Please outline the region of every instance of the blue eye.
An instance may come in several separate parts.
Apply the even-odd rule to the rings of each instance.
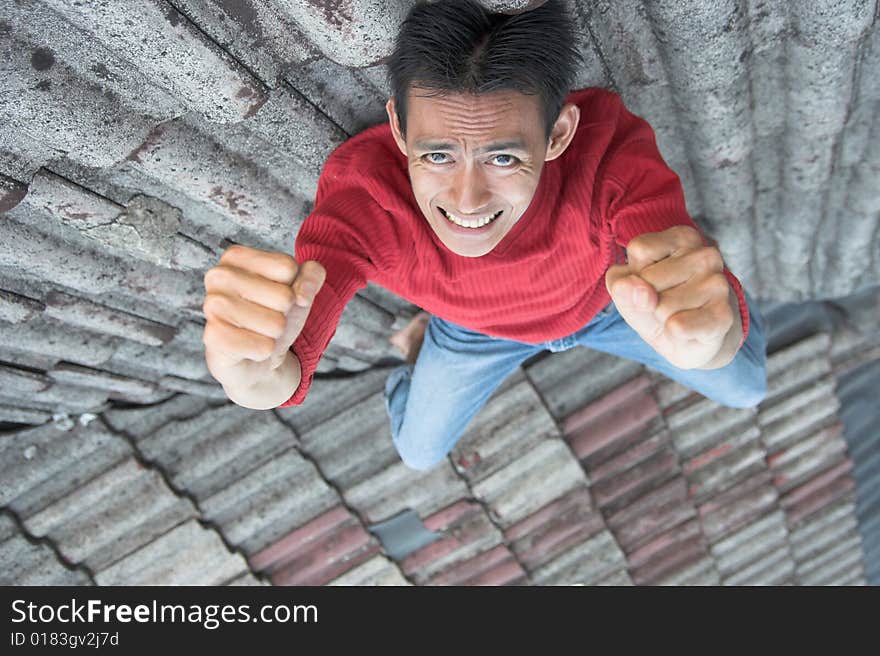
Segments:
[[[508,167],[513,165],[517,160],[516,158],[510,155],[506,154],[499,154],[492,158],[498,166],[504,167]]]
[[[427,153],[427,154],[423,156],[428,161],[433,164],[443,164],[447,162],[447,155],[443,153],[437,152]]]

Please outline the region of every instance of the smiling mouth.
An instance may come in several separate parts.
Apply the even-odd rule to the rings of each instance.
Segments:
[[[498,212],[476,219],[464,219],[450,213],[443,208],[438,206],[438,208],[447,219],[459,226],[469,228],[479,228],[484,226],[498,218],[502,214],[503,210],[499,210]]]

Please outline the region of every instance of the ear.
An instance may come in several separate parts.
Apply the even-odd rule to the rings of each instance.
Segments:
[[[406,143],[401,131],[395,105],[394,98],[390,98],[386,104],[386,110],[390,125],[393,138],[399,149],[404,154],[402,155],[407,156]]]
[[[579,123],[580,111],[577,105],[570,103],[566,103],[562,108],[558,117],[552,129],[548,144],[547,152],[545,157],[545,161],[549,161],[557,158],[566,150],[573,138]]]

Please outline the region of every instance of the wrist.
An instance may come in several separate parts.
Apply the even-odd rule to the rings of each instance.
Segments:
[[[288,351],[278,368],[270,368],[267,361],[263,363],[249,363],[255,365],[265,365],[259,373],[256,368],[237,376],[231,375],[221,383],[226,394],[233,402],[246,408],[262,410],[276,408],[289,398],[297,389],[301,380],[301,364],[292,352]]]

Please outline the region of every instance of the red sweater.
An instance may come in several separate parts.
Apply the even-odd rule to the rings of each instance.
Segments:
[[[679,225],[696,227],[688,214],[679,178],[662,160],[650,124],[626,110],[618,94],[595,87],[571,93],[568,100],[580,106],[581,118],[574,138],[561,157],[545,163],[537,190],[526,212],[492,251],[478,258],[462,257],[448,250],[436,236],[417,205],[410,185],[406,157],[396,147],[387,123],[370,128],[340,145],[329,157],[320,176],[314,210],[305,220],[295,240],[295,259],[300,263],[315,259],[325,267],[327,274],[301,334],[291,347],[302,365],[302,381],[292,397],[278,407],[302,404],[318,362],[334,333],[345,304],[370,280],[413,303],[429,313],[484,334],[536,344],[570,335],[587,324],[610,300],[603,278],[611,264],[624,263],[625,247],[634,236]],[[749,316],[740,281],[724,270],[739,300],[744,338],[748,330]]]

